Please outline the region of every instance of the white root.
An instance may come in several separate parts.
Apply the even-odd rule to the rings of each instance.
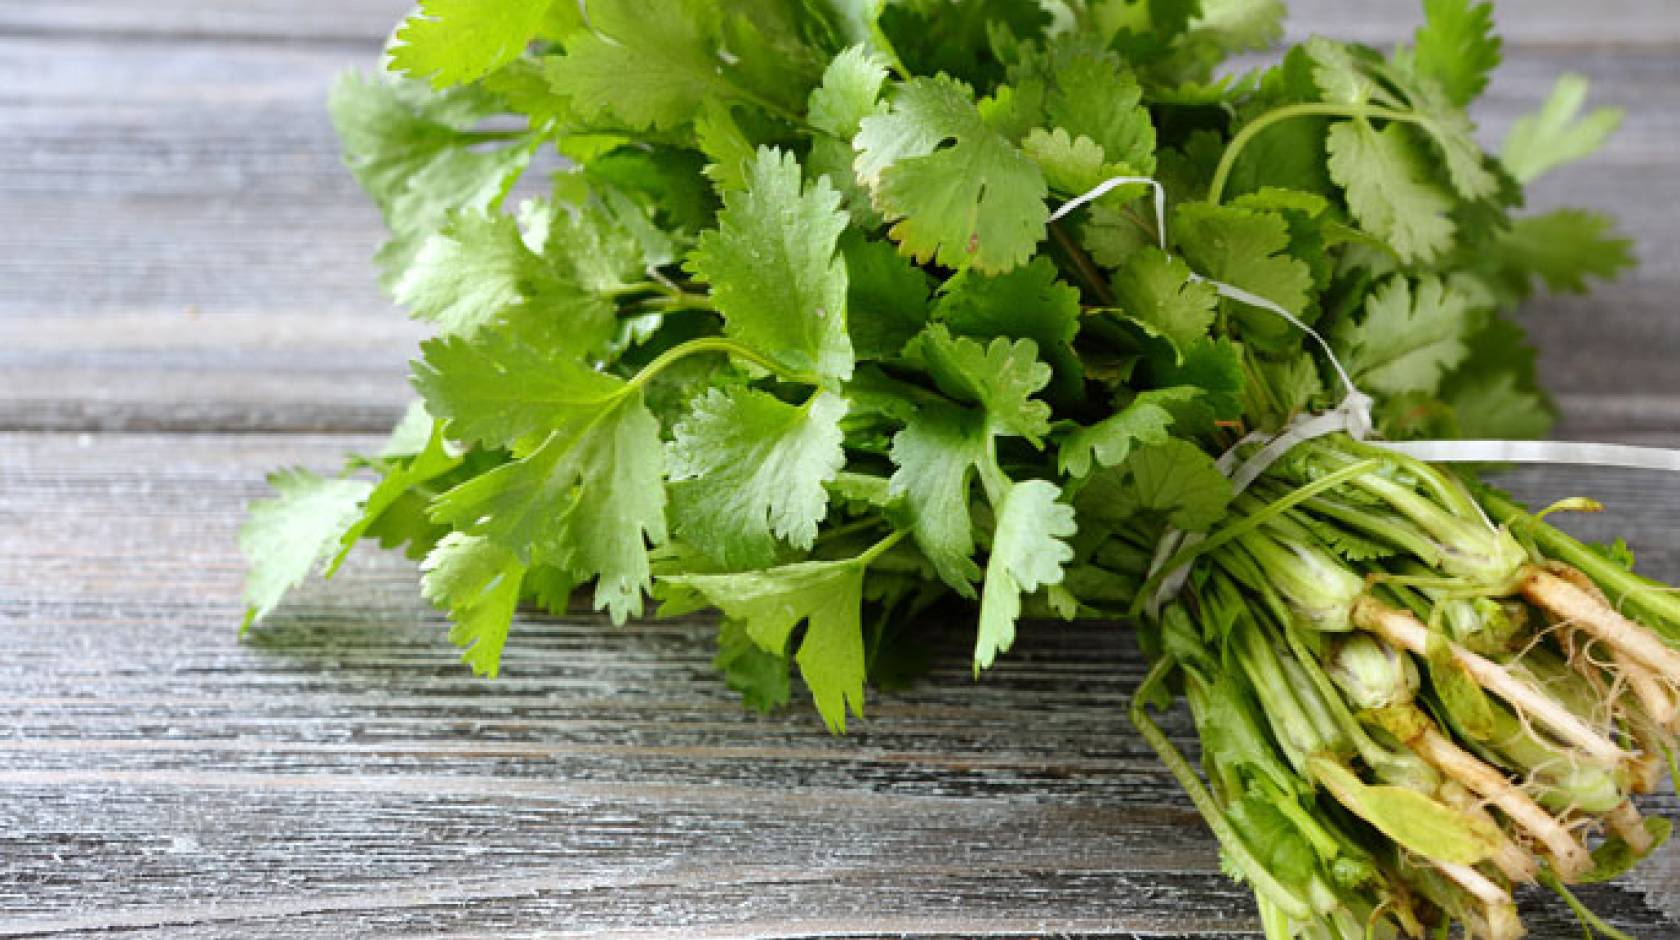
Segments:
[[[1515,904],[1509,893],[1473,867],[1439,862],[1431,862],[1443,875],[1477,899],[1484,907],[1482,913],[1485,920],[1477,934],[1490,940],[1518,940],[1527,934],[1517,914]]]
[[[1641,666],[1621,651],[1615,651],[1614,657],[1617,667],[1627,679],[1629,687],[1647,715],[1663,727],[1672,727],[1680,716],[1680,706],[1671,689],[1649,671]]]
[[[1522,578],[1521,592],[1530,602],[1627,656],[1669,682],[1680,682],[1680,652],[1670,647],[1652,631],[1622,615],[1602,600],[1571,581],[1541,568],[1530,567]]]
[[[1533,884],[1538,878],[1539,863],[1531,853],[1512,840],[1500,829],[1501,840],[1499,847],[1489,859],[1510,881]],[[1491,829],[1499,829],[1497,822],[1475,795],[1457,781],[1449,779],[1439,789],[1436,795],[1446,804],[1488,823]]]
[[[1631,801],[1626,801],[1613,810],[1605,817],[1612,832],[1621,837],[1635,853],[1642,856],[1650,852],[1654,846],[1654,841],[1644,825],[1644,821],[1637,809]]]
[[[1591,869],[1593,864],[1590,852],[1553,817],[1499,772],[1460,747],[1433,727],[1424,729],[1408,744],[1429,764],[1501,810],[1518,826],[1529,833],[1544,847],[1560,877],[1567,881],[1577,880]]]
[[[1515,677],[1505,668],[1450,641],[1442,640],[1448,643],[1453,658],[1482,687],[1510,704],[1518,713],[1537,722],[1592,760],[1612,769],[1630,760],[1632,756],[1543,691]],[[1356,602],[1352,611],[1355,625],[1419,656],[1425,656],[1432,635],[1427,626],[1410,613],[1393,609],[1366,595]]]

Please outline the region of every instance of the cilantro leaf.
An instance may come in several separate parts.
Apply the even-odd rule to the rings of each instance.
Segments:
[[[1417,30],[1414,38],[1415,48],[1411,55],[1412,66],[1418,74],[1439,82],[1453,106],[1464,107],[1481,94],[1487,84],[1489,73],[1500,64],[1502,40],[1493,33],[1493,9],[1490,3],[1473,3],[1469,0],[1424,0],[1426,23]]]
[[[1589,276],[1609,280],[1635,264],[1631,241],[1612,232],[1614,221],[1605,214],[1577,209],[1561,209],[1547,213],[1518,217],[1488,251],[1487,259],[1508,291],[1516,298],[1527,297],[1536,278],[1553,292],[1585,293]]]
[[[824,177],[802,186],[800,168],[793,155],[763,147],[747,173],[747,189],[727,194],[717,229],[705,232],[688,264],[691,271],[712,286],[712,299],[724,318],[726,332],[795,371],[830,379],[846,379],[853,370],[853,351],[846,329],[847,271],[836,247],[849,219],[839,208],[839,196]]]
[[[550,346],[531,343],[510,329],[493,329],[471,339],[450,335],[422,343],[423,358],[413,363],[413,383],[433,415],[448,422],[448,433],[453,439],[495,446],[515,446],[544,438],[557,427],[586,425],[624,392],[624,381],[589,368],[581,359]]]
[[[1379,132],[1362,120],[1338,122],[1330,128],[1327,141],[1328,165],[1332,178],[1345,189],[1349,209],[1365,230],[1386,242],[1404,262],[1430,261],[1446,251],[1453,243],[1456,226],[1448,216],[1453,206],[1452,198],[1430,179],[1424,160],[1401,125],[1392,123]]]
[[[906,355],[923,360],[939,387],[954,398],[984,406],[990,433],[1019,435],[1037,444],[1049,431],[1050,406],[1033,398],[1050,380],[1051,368],[1038,360],[1036,344],[1030,340],[1010,341],[999,336],[987,346],[967,337],[953,337],[943,324],[935,323],[922,332],[906,349]]]
[[[828,507],[825,486],[845,463],[840,422],[847,410],[847,400],[819,391],[802,406],[790,405],[762,391],[738,388],[725,391],[714,388],[694,401],[691,412],[676,424],[668,460],[674,526],[678,534],[730,569],[763,567],[775,561],[776,537],[799,549],[811,548]]]
[[[1062,439],[1058,451],[1058,464],[1062,473],[1082,478],[1090,472],[1093,462],[1104,467],[1119,466],[1138,447],[1165,443],[1170,437],[1169,429],[1175,420],[1175,415],[1164,406],[1189,400],[1201,393],[1191,386],[1143,391],[1130,404],[1091,426],[1077,426]]]
[[[436,88],[473,81],[502,66],[519,56],[541,28],[553,0],[524,0],[515,4],[498,0],[421,0],[419,8],[397,31],[390,53],[391,68],[416,78],[429,79]]]
[[[690,574],[661,578],[662,585],[698,594],[732,620],[740,621],[746,634],[762,649],[774,655],[785,656],[794,631],[803,622],[807,626],[795,660],[829,730],[836,733],[845,732],[847,712],[862,718],[865,664],[861,617],[865,565],[858,558],[841,561],[809,561],[755,571],[726,574]]]
[[[974,662],[976,674],[992,665],[998,653],[1007,651],[1013,644],[1021,594],[1061,582],[1064,565],[1073,559],[1073,551],[1063,540],[1077,532],[1073,508],[1060,500],[1060,488],[1044,480],[1030,480],[1010,485],[996,508],[997,520],[982,593]]]
[[[964,597],[974,597],[972,584],[981,574],[972,560],[975,547],[969,504],[974,469],[986,456],[987,439],[984,417],[972,411],[949,406],[930,406],[919,410],[893,439],[891,457],[896,467],[891,479],[891,492],[903,496],[917,546],[935,567],[943,581]]]
[[[582,350],[591,350],[606,342],[617,328],[613,304],[567,280],[525,245],[515,220],[505,215],[471,212],[452,215],[442,230],[428,239],[393,290],[398,302],[409,306],[415,317],[437,323],[443,332],[470,335],[494,322],[505,311],[526,304],[536,308],[531,316],[564,318],[566,335]]]
[[[346,165],[380,209],[392,237],[378,254],[387,284],[395,283],[431,232],[441,227],[450,212],[495,208],[531,159],[531,149],[518,144],[496,148],[479,148],[469,129],[494,112],[493,101],[475,89],[463,88],[434,93],[422,85],[345,74],[333,85],[327,104],[343,148]]]
[[[1055,370],[1058,394],[1075,396],[1080,392],[1083,369],[1071,344],[1079,328],[1080,298],[1078,290],[1060,280],[1056,265],[1047,257],[1042,256],[1003,275],[988,277],[972,271],[959,272],[943,285],[933,316],[945,324],[954,335],[967,336],[983,341],[998,337],[1033,340],[1038,355]]]
[[[1286,253],[1291,241],[1287,221],[1278,213],[1203,203],[1189,203],[1179,206],[1175,228],[1176,238],[1190,266],[1207,276],[1244,289],[1268,299],[1297,315],[1306,308],[1314,279],[1308,266]]]
[[[323,570],[323,577],[331,578],[343,564],[358,541],[369,534],[378,536],[383,547],[389,548],[412,540],[415,553],[423,552],[433,536],[435,527],[425,515],[423,502],[415,498],[415,489],[453,470],[462,463],[462,456],[446,445],[441,426],[422,407],[410,410],[424,421],[424,442],[417,452],[397,458],[389,457],[383,476],[363,502],[359,519],[342,533],[337,553]],[[393,446],[402,447],[400,436],[411,433],[400,424],[384,451],[388,456]],[[410,514],[401,524],[392,511],[399,509]]]
[[[1154,333],[1168,339],[1176,350],[1183,350],[1206,338],[1215,318],[1219,298],[1212,285],[1191,278],[1191,271],[1186,264],[1152,246],[1134,253],[1114,276],[1111,283],[1117,303],[1128,317],[1145,325]]]
[[[762,713],[768,713],[788,703],[791,697],[789,667],[785,655],[768,652],[759,646],[748,634],[743,624],[739,620],[725,619],[721,622],[718,637],[718,651],[712,662],[723,674],[727,687],[741,695],[744,706]]]
[[[1559,166],[1582,159],[1599,149],[1621,124],[1624,112],[1618,108],[1600,108],[1582,117],[1581,112],[1589,87],[1588,80],[1578,74],[1568,73],[1558,79],[1551,94],[1538,113],[1518,119],[1509,130],[1502,147],[1500,160],[1518,182],[1526,184]]]
[[[1496,439],[1535,439],[1544,436],[1556,419],[1556,409],[1537,383],[1537,354],[1519,326],[1504,317],[1490,317],[1483,327],[1468,338],[1465,360],[1443,381],[1440,396],[1453,409],[1459,435],[1471,438]]]
[[[448,639],[463,650],[462,658],[476,674],[494,678],[499,672],[501,655],[519,598],[526,567],[512,551],[488,539],[454,532],[445,537],[422,563],[422,594],[438,608],[447,611],[453,624]]]
[[[847,329],[859,359],[895,359],[908,343],[928,322],[932,285],[928,275],[895,250],[890,242],[866,239],[854,230],[841,239],[841,246],[848,272]]]
[[[1170,524],[1182,530],[1197,531],[1207,528],[1222,518],[1232,497],[1231,482],[1215,467],[1213,459],[1191,442],[1176,438],[1143,448],[1132,455],[1129,466],[1141,508],[1165,512]]]
[[[901,87],[888,113],[866,116],[853,143],[858,153],[856,171],[873,194],[875,208],[893,223],[890,233],[904,251],[922,262],[933,260],[950,268],[974,267],[983,272],[1001,273],[1027,261],[1046,231],[1048,189],[1038,167],[985,121],[968,86],[950,77],[916,78]]]
[[[1443,376],[1467,356],[1466,335],[1474,323],[1470,300],[1457,288],[1432,275],[1417,280],[1415,287],[1403,276],[1393,276],[1377,286],[1365,301],[1363,321],[1343,320],[1334,337],[1340,358],[1362,388],[1388,395],[1436,391]]]
[[[1175,407],[1181,427],[1188,424],[1192,427],[1210,424],[1214,420],[1231,420],[1241,415],[1241,396],[1247,382],[1243,364],[1242,349],[1226,336],[1202,340],[1183,350],[1180,358],[1167,361],[1150,361],[1149,366],[1150,385],[1161,388],[1184,386],[1196,388],[1200,393],[1193,399]],[[1202,422],[1186,422],[1184,413],[1187,408],[1200,410],[1205,409],[1206,417]],[[1175,404],[1162,400],[1164,406]]]
[[[470,534],[487,536],[514,552],[521,560],[550,563],[583,580],[596,578],[596,609],[608,609],[616,623],[642,610],[641,596],[651,580],[646,545],[665,541],[663,462],[658,421],[649,413],[639,392],[624,389],[589,412],[561,415],[562,424],[529,455],[466,481],[438,497],[433,507],[434,518]]]
[[[287,592],[332,559],[344,533],[357,523],[373,485],[360,480],[326,479],[300,468],[273,472],[267,480],[276,493],[274,498],[253,502],[239,534],[240,547],[249,565],[245,593],[246,610],[242,630],[274,610]]]
[[[854,46],[843,51],[833,59],[825,70],[821,84],[811,92],[808,107],[807,120],[812,126],[833,136],[849,139],[857,134],[864,119],[885,110],[879,99],[888,75],[887,67],[878,57],[861,46]]]
[[[1140,176],[1154,172],[1156,133],[1147,108],[1142,102],[1142,89],[1135,74],[1113,53],[1080,43],[1062,45],[1054,62],[1054,79],[1045,101],[1045,114],[1050,126],[1093,141],[1102,150],[1105,164],[1124,166]]]
[[[728,7],[702,0],[592,0],[588,8],[590,28],[564,37],[565,54],[549,60],[548,76],[557,93],[570,97],[581,114],[590,119],[609,112],[633,127],[673,129],[694,120],[708,101],[725,100],[790,109],[803,101],[808,88],[798,75],[797,61],[785,61],[780,83],[762,84],[749,69],[752,54],[763,55],[763,47],[727,53],[725,28],[735,17]]]

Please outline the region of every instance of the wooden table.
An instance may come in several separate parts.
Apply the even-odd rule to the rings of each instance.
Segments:
[[[333,466],[340,451],[372,444],[405,402],[404,363],[420,333],[377,293],[368,257],[379,236],[376,215],[339,165],[322,98],[339,69],[367,66],[408,0],[0,0],[0,643],[0,937],[492,937],[1255,936],[1247,893],[1219,876],[1211,838],[1121,714],[1140,662],[1123,626],[1037,624],[1000,667],[975,684],[955,638],[930,679],[909,692],[875,695],[852,736],[831,739],[805,709],[768,719],[743,714],[712,674],[706,625],[521,617],[501,680],[467,676],[401,559],[364,556],[332,590],[310,590],[246,642],[236,640],[241,568],[232,540],[244,506],[276,465]],[[1479,114],[1492,141],[1566,69],[1592,76],[1597,100],[1627,107],[1627,127],[1600,158],[1544,180],[1534,202],[1613,207],[1639,241],[1644,268],[1589,298],[1540,301],[1527,311],[1571,437],[1680,445],[1680,215],[1680,10],[1669,0],[1511,0],[1501,11],[1510,59]],[[1680,580],[1680,482],[1647,474],[1552,470],[1517,474],[1512,485],[1534,499],[1596,492],[1614,507],[1585,531],[1627,534],[1654,575]],[[1631,880],[1585,894],[1623,926],[1650,940],[1680,936],[1680,853],[1670,850]],[[1295,20],[1330,34],[1388,43],[1414,22],[1409,3],[1298,2]],[[1536,937],[1579,937],[1557,903],[1531,904]],[[1653,809],[1680,815],[1672,796]]]

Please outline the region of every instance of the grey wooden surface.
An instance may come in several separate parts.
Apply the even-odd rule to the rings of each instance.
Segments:
[[[338,165],[322,98],[335,71],[370,65],[403,0],[0,0],[0,770],[0,937],[683,937],[950,936],[1252,937],[1257,929],[1245,893],[1219,876],[1211,839],[1120,713],[1140,665],[1124,627],[1036,625],[998,669],[975,684],[954,636],[930,679],[908,692],[877,696],[852,736],[833,740],[804,710],[767,719],[743,714],[712,676],[705,625],[522,617],[500,681],[466,676],[401,558],[362,557],[331,590],[312,589],[244,644],[235,640],[240,569],[232,538],[244,505],[274,465],[332,466],[342,449],[368,446],[404,403],[403,366],[419,333],[377,294],[368,256],[379,237],[377,218]],[[1680,445],[1679,249],[1680,11],[1670,0],[1510,0],[1500,8],[1510,58],[1479,115],[1492,141],[1566,69],[1592,76],[1598,100],[1628,108],[1626,129],[1597,160],[1543,180],[1534,203],[1613,207],[1640,242],[1641,271],[1589,298],[1539,301],[1527,312],[1571,437]],[[1517,474],[1515,488],[1536,500],[1592,492],[1612,505],[1584,531],[1628,535],[1652,574],[1680,580],[1680,481],[1652,475],[1558,469]],[[1627,882],[1585,892],[1619,924],[1650,940],[1680,936],[1680,853],[1669,851]],[[1296,2],[1295,21],[1329,34],[1385,43],[1416,21],[1406,2]],[[1529,916],[1538,938],[1578,937],[1557,905],[1536,900]],[[1672,795],[1651,808],[1680,815]]]

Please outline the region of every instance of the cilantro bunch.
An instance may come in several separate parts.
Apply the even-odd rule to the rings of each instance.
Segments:
[[[329,101],[350,168],[380,208],[392,236],[378,254],[386,287],[434,332],[411,365],[417,400],[379,453],[351,457],[338,478],[283,470],[241,534],[250,562],[247,626],[316,569],[330,576],[362,538],[421,559],[422,585],[475,672],[495,676],[516,609],[590,603],[619,622],[646,613],[720,612],[718,667],[751,707],[789,702],[794,666],[830,730],[863,713],[866,686],[902,679],[928,620],[974,616],[976,673],[1010,648],[1022,619],[1136,614],[1163,579],[1150,562],[1167,528],[1207,535],[1179,551],[1187,588],[1142,635],[1156,664],[1133,715],[1210,822],[1232,872],[1254,886],[1269,936],[1392,937],[1458,921],[1480,937],[1518,937],[1512,885],[1614,876],[1658,845],[1668,830],[1634,811],[1680,726],[1680,604],[1622,564],[1440,470],[1342,439],[1300,447],[1239,496],[1214,460],[1242,438],[1336,404],[1344,392],[1322,351],[1295,323],[1233,295],[1264,298],[1328,339],[1389,437],[1536,437],[1552,415],[1513,311],[1539,287],[1574,292],[1631,264],[1630,247],[1599,212],[1522,212],[1523,185],[1596,149],[1620,121],[1616,110],[1584,112],[1585,80],[1565,75],[1539,112],[1516,123],[1497,156],[1480,149],[1467,111],[1501,57],[1486,2],[1425,0],[1427,23],[1391,54],[1316,37],[1246,72],[1226,59],[1276,43],[1284,11],[1279,0],[427,0],[395,33],[382,74],[342,78]],[[1201,733],[1206,783],[1154,728],[1144,706],[1185,698]],[[1052,211],[1117,178],[1131,179],[1061,215]],[[1593,850],[1576,835],[1585,826],[1612,832]]]
[[[1522,183],[1593,150],[1618,123],[1613,110],[1581,115],[1584,81],[1566,76],[1540,113],[1517,124],[1497,158],[1477,147],[1466,111],[1500,58],[1487,4],[1429,0],[1427,25],[1391,55],[1315,37],[1261,70],[1221,71],[1226,56],[1275,42],[1284,10],[1276,0],[901,0],[427,2],[396,31],[383,75],[343,77],[329,100],[350,169],[380,207],[391,233],[378,258],[393,296],[437,330],[412,365],[418,401],[380,453],[352,459],[342,479],[281,472],[243,537],[252,562],[248,622],[271,611],[288,588],[365,537],[424,559],[424,593],[450,616],[469,665],[494,676],[514,609],[529,602],[560,612],[581,591],[616,621],[643,614],[651,592],[667,613],[712,606],[723,613],[720,666],[754,706],[785,702],[794,661],[831,729],[861,710],[870,664],[892,671],[922,609],[949,597],[978,600],[977,671],[1010,647],[1022,609],[1071,617],[1124,611],[1161,526],[1203,530],[1224,518],[1231,491],[1210,458],[1243,433],[1334,402],[1325,365],[1295,328],[1263,311],[1221,298],[1192,272],[1268,297],[1328,336],[1363,388],[1379,396],[1380,431],[1389,435],[1533,436],[1550,415],[1520,330],[1505,314],[1540,284],[1573,291],[1628,264],[1628,246],[1592,211],[1518,214]],[[1159,232],[1145,187],[1125,185],[1055,224],[1050,208],[1114,176],[1155,176],[1167,192],[1168,232]],[[545,178],[525,178],[555,152],[565,161]]]

